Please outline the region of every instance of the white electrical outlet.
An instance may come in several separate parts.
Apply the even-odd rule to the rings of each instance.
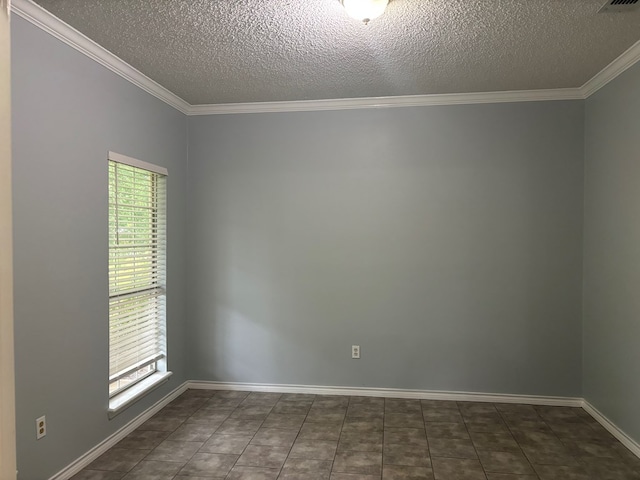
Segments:
[[[352,358],[355,359],[359,359],[360,357],[360,346],[358,345],[352,345]]]
[[[38,440],[46,436],[46,418],[47,417],[43,416],[36,419],[36,439]]]

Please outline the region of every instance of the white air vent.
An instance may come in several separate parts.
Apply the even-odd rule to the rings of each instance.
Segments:
[[[640,0],[608,0],[606,4],[599,10],[599,13],[624,12],[631,12],[640,9]]]

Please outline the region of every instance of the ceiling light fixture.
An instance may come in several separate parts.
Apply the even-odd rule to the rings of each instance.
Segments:
[[[366,24],[371,20],[375,19],[383,14],[390,0],[342,0],[342,3],[348,14],[352,17]]]

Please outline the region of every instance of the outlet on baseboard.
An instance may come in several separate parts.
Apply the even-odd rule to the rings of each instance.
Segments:
[[[36,439],[38,440],[46,436],[46,418],[47,417],[43,416],[36,419]]]
[[[358,345],[352,345],[352,358],[355,359],[359,359],[360,357],[360,346]]]

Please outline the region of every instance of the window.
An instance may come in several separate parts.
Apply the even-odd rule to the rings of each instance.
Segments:
[[[158,372],[166,372],[165,296],[166,244],[166,169],[110,152],[109,157],[109,397],[114,398]]]

